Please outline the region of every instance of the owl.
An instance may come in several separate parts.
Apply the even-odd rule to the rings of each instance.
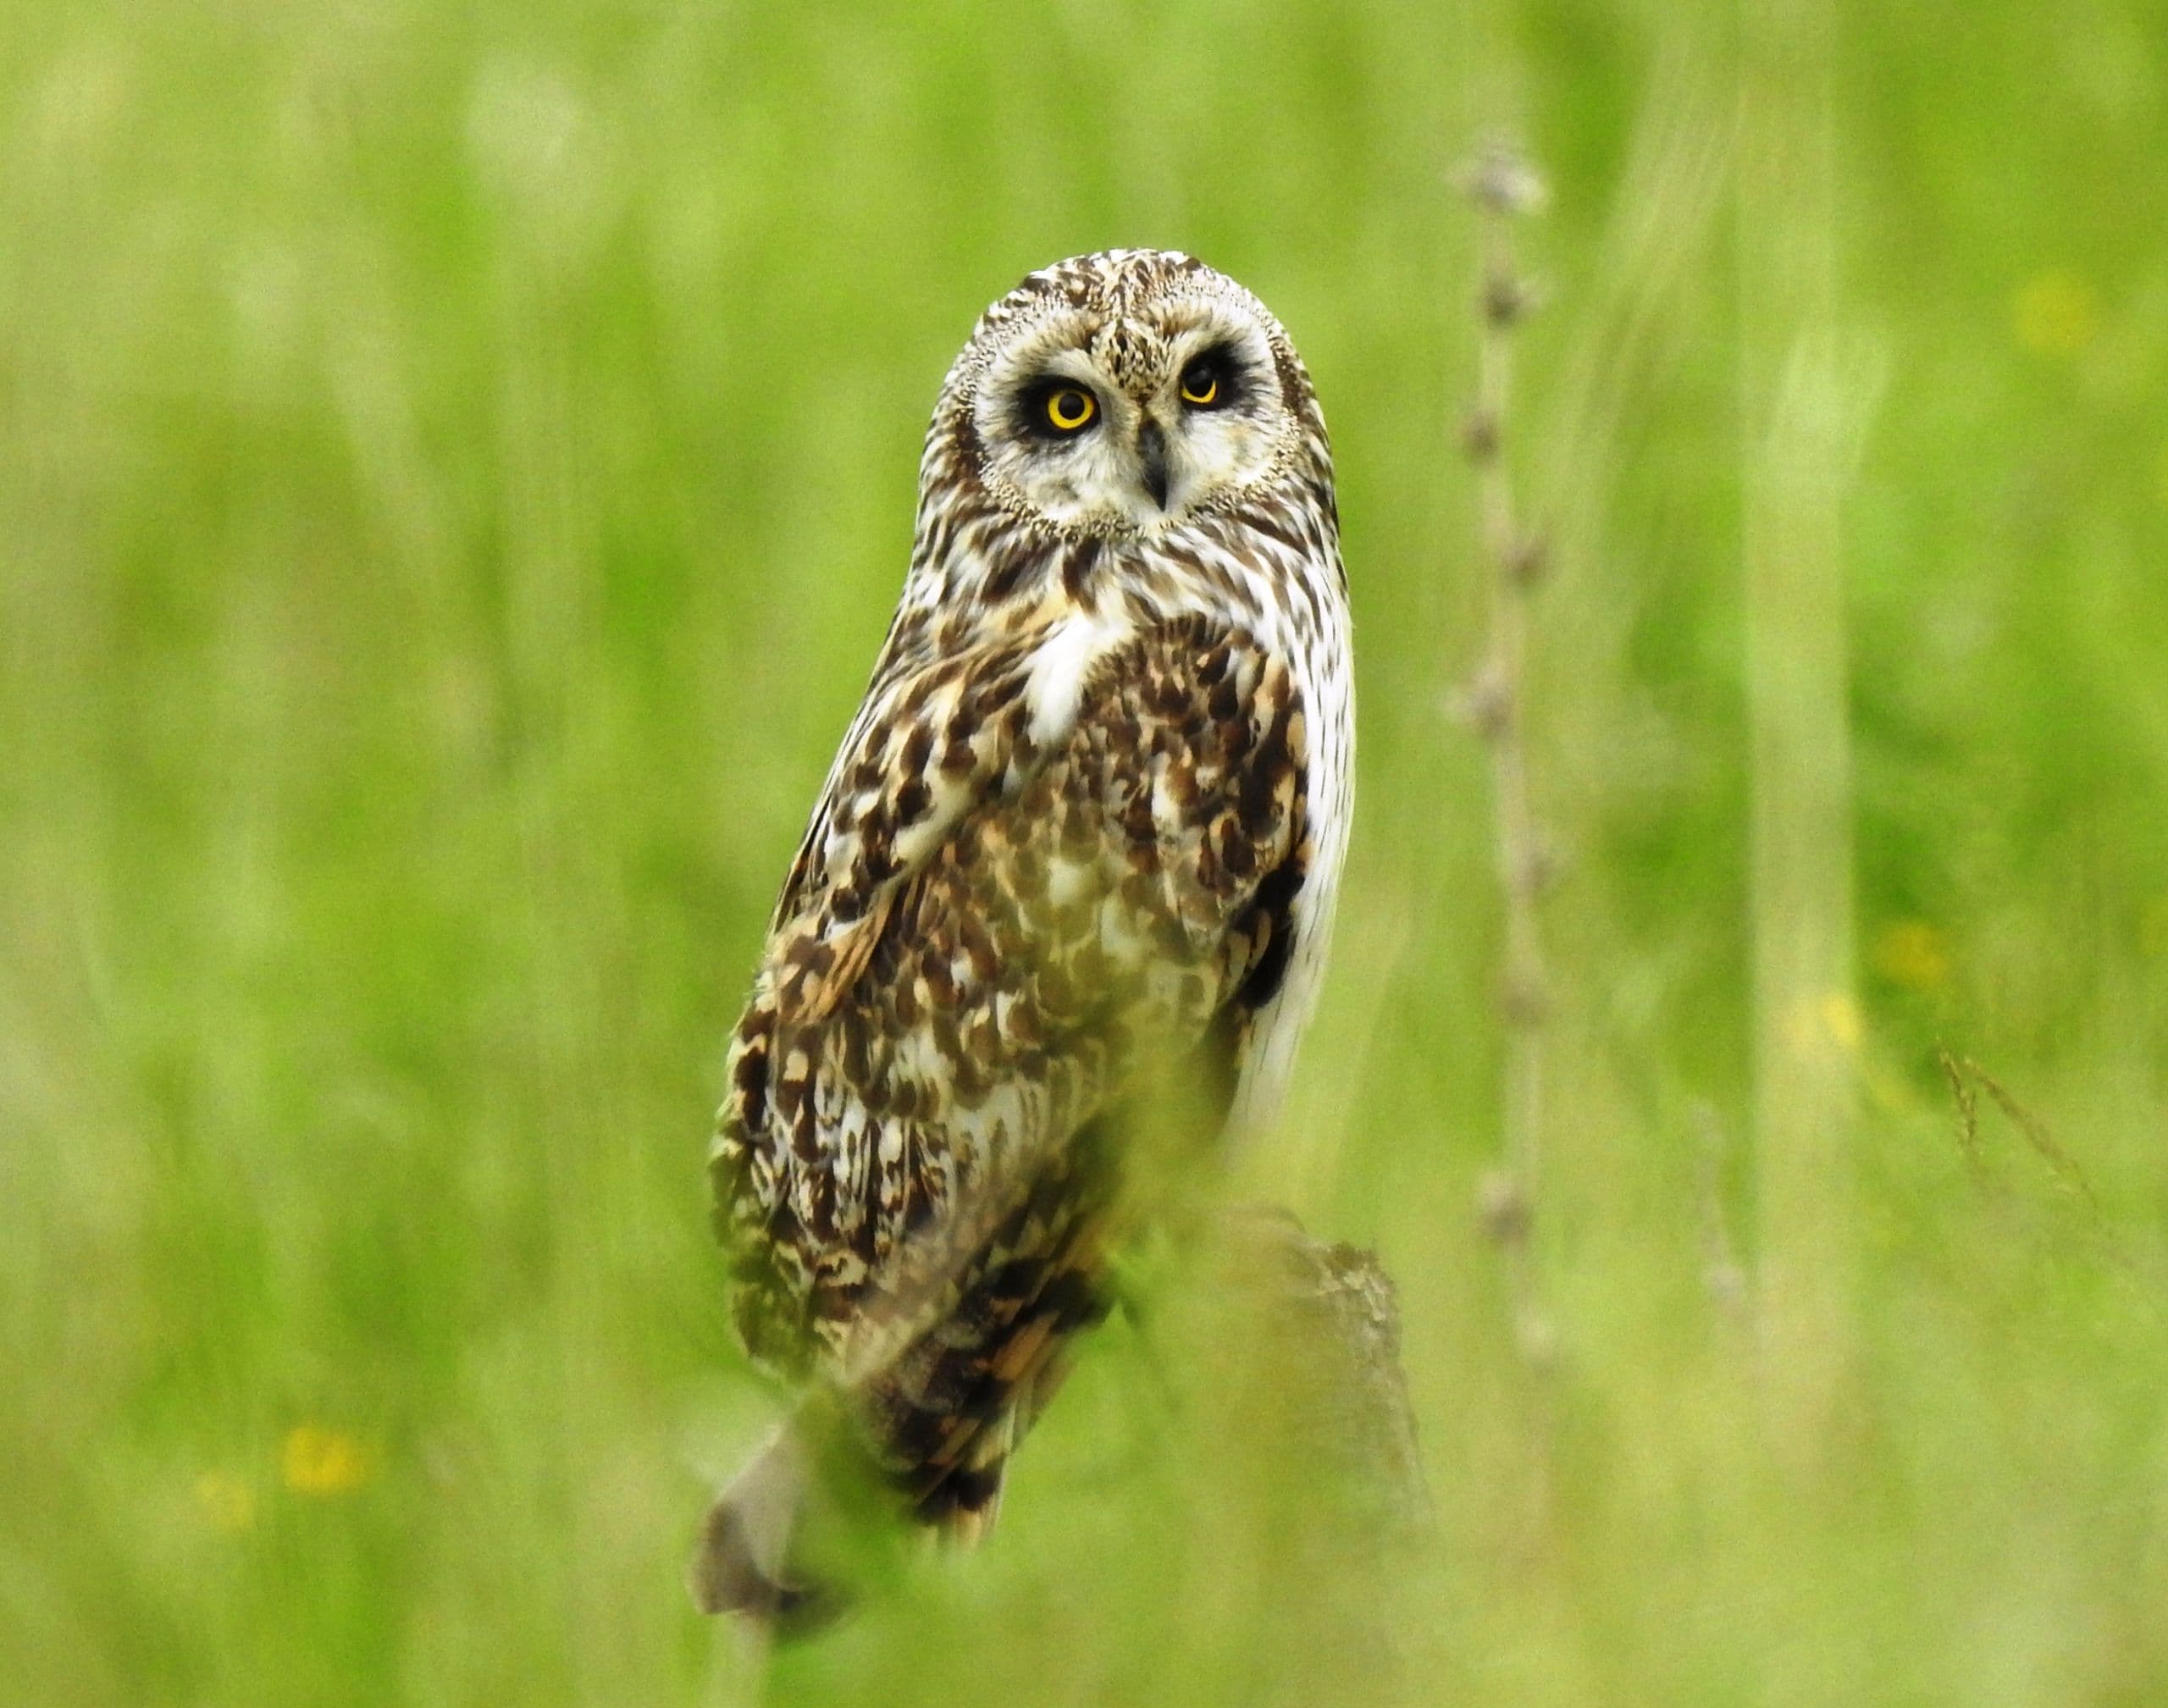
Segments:
[[[1113,250],[1034,272],[984,313],[940,391],[922,456],[914,547],[898,611],[781,891],[749,1002],[733,1034],[711,1165],[714,1213],[748,1353],[818,1401],[910,1521],[970,1539],[992,1522],[1009,1456],[1059,1384],[1077,1335],[1107,1310],[1109,1256],[1139,1212],[1125,1191],[1131,1136],[1151,1108],[1183,1109],[1186,1142],[1203,1157],[1268,1121],[1281,1094],[1323,967],[1352,810],[1351,631],[1327,434],[1309,377],[1282,327],[1246,289],[1181,252]],[[711,1511],[694,1584],[704,1606],[778,1611],[805,1594],[788,1556],[814,1456],[799,1424],[786,1424]]]

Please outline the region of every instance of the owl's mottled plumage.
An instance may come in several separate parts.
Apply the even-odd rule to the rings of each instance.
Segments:
[[[925,446],[914,554],[899,611],[782,893],[752,998],[735,1033],[711,1171],[741,1335],[764,1363],[842,1392],[874,1458],[921,1518],[971,1530],[990,1513],[1009,1448],[1053,1388],[1068,1338],[1103,1311],[1103,1254],[1121,1179],[1125,1107],[1149,1073],[1179,1072],[1224,1129],[1257,1125],[1277,1102],[1320,970],[1350,813],[1352,716],[1347,617],[1327,434],[1307,374],[1278,323],[1242,287],[1186,255],[1112,251],[1035,273],[987,312],[944,384]],[[727,1495],[715,1523],[760,1528]],[[725,1605],[755,1597],[740,1583],[709,1591]]]

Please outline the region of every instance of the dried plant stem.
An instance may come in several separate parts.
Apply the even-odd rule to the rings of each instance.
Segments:
[[[1511,151],[1494,146],[1467,171],[1463,187],[1479,210],[1483,228],[1477,394],[1463,429],[1463,449],[1476,473],[1481,544],[1492,571],[1489,640],[1485,661],[1468,696],[1468,716],[1489,749],[1493,780],[1496,855],[1504,911],[1505,952],[1499,1001],[1507,1035],[1502,1169],[1484,1188],[1485,1222],[1506,1254],[1518,1333],[1524,1351],[1546,1356],[1552,1334],[1537,1295],[1529,1247],[1533,1207],[1540,1169],[1544,1110],[1544,1029],[1551,997],[1537,911],[1550,870],[1533,807],[1526,727],[1531,605],[1546,569],[1546,549],[1522,523],[1506,448],[1512,412],[1514,335],[1533,299],[1517,266],[1513,243],[1515,222],[1541,203],[1542,185],[1527,163]]]
[[[2000,1081],[1971,1057],[1955,1058],[1945,1046],[1937,1046],[1938,1063],[1955,1099],[1959,1118],[1961,1149],[1975,1179],[1985,1177],[1984,1154],[1978,1130],[1977,1088],[1985,1091],[2044,1164],[2065,1191],[2097,1213],[2100,1201],[2078,1164],[2052,1136],[2043,1120],[2019,1101]]]

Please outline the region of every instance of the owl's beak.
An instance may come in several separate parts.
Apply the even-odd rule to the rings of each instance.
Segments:
[[[1165,440],[1162,428],[1156,421],[1147,416],[1138,431],[1137,442],[1143,485],[1162,511],[1167,507],[1169,488]]]

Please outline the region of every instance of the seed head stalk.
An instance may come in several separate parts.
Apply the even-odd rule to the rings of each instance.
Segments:
[[[1551,1001],[1538,906],[1552,871],[1534,810],[1526,729],[1529,648],[1533,602],[1548,569],[1546,543],[1523,522],[1508,457],[1515,335],[1535,301],[1517,263],[1513,240],[1518,221],[1542,206],[1544,185],[1527,161],[1511,149],[1493,146],[1465,170],[1461,187],[1478,212],[1482,233],[1475,400],[1462,427],[1462,450],[1476,477],[1480,545],[1491,573],[1490,630],[1484,661],[1466,695],[1467,713],[1490,754],[1494,795],[1495,855],[1502,901],[1505,943],[1499,1001],[1506,1041],[1502,1164],[1484,1182],[1481,1207],[1486,1227],[1505,1253],[1518,1344],[1532,1362],[1548,1362],[1555,1333],[1539,1299],[1529,1246],[1541,1158],[1544,1111],[1544,1032]]]

